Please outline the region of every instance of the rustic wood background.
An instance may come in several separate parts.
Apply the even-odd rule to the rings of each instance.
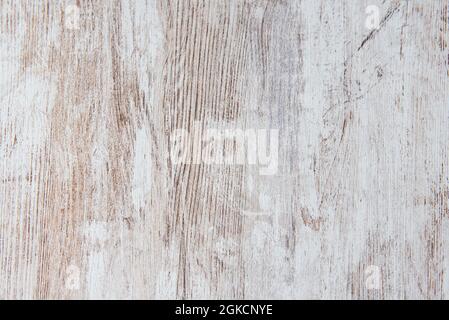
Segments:
[[[449,299],[449,64],[448,1],[327,0],[208,0],[62,1],[0,0],[0,299],[246,298],[287,299]],[[191,129],[196,121],[207,127],[279,129],[279,168],[275,175],[262,176],[250,165],[173,165],[170,161],[170,133],[177,128]],[[380,16],[379,30],[365,27],[367,5],[378,5]],[[68,5],[79,7],[79,29],[68,23]],[[376,270],[380,286],[373,288],[368,281]]]

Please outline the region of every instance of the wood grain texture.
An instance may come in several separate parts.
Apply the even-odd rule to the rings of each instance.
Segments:
[[[449,64],[448,1],[270,0],[208,0],[60,1],[0,0],[0,299],[8,299],[338,299],[449,299]],[[180,128],[193,132],[195,128],[272,129],[279,130],[278,169],[274,175],[261,175],[254,165],[174,164],[170,156],[172,133]],[[379,6],[380,28],[371,30],[365,27],[367,5]],[[69,4],[79,7],[79,29],[67,26]],[[367,287],[370,265],[380,270],[378,289]]]

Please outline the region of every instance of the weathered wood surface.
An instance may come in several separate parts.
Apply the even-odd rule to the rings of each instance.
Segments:
[[[353,299],[449,299],[449,96],[448,1],[219,0],[51,1],[0,0],[0,299],[180,298]],[[170,157],[171,135],[176,128],[192,131],[196,125],[210,128],[279,129],[278,168],[275,174],[263,175],[252,165],[173,164]],[[381,17],[378,30],[366,27],[367,5],[377,5]],[[68,5],[79,6],[79,29],[73,22]]]

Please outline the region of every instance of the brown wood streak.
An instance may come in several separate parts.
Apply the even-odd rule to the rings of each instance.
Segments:
[[[0,0],[0,299],[183,299],[301,299],[447,299],[449,295],[448,260],[449,197],[448,184],[449,58],[448,1],[348,1],[302,0],[160,0],[110,1],[88,0],[62,1]],[[173,132],[178,128],[194,133],[196,129],[279,129],[278,172],[265,176],[253,165],[174,164],[171,158]],[[379,29],[369,30],[364,26],[367,5],[378,5],[381,15]],[[68,4],[80,8],[79,30],[66,27]],[[381,276],[379,289],[367,289],[367,269],[378,266]],[[80,282],[70,287],[74,269]]]

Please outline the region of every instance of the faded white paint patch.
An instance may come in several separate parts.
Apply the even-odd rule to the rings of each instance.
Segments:
[[[146,200],[147,200],[151,190],[151,171],[152,167],[151,162],[151,149],[150,138],[144,129],[139,129],[136,134],[136,138],[134,152],[133,172],[132,189],[132,197],[135,210],[140,210],[144,208]]]
[[[89,222],[85,222],[81,228],[81,233],[85,242],[89,244],[89,248],[91,248],[87,254],[87,273],[86,277],[87,285],[87,290],[89,298],[98,297],[103,297],[105,292],[104,287],[105,283],[107,283],[107,272],[105,262],[105,248],[107,248],[107,242],[110,238],[111,234],[111,227],[106,221],[91,221]]]
[[[20,173],[24,176],[28,174],[31,169],[30,154],[35,154],[42,146],[48,137],[49,119],[49,115],[54,104],[56,93],[56,83],[50,82],[42,77],[31,72],[27,72],[24,76],[22,81],[18,82],[16,86],[7,88],[7,93],[0,98],[1,103],[0,108],[0,130],[9,132],[10,141],[3,141],[0,147],[0,157],[9,161],[15,168],[14,172]]]
[[[103,297],[105,292],[104,288],[104,284],[108,283],[107,279],[105,279],[106,272],[104,252],[100,251],[101,252],[90,252],[88,258],[87,267],[88,271],[87,282],[88,288],[87,290],[89,299],[99,298]]]
[[[88,222],[84,224],[81,230],[83,237],[90,243],[101,245],[102,245],[108,240],[110,236],[108,228],[108,224],[107,222],[95,221],[91,221],[93,222]]]

